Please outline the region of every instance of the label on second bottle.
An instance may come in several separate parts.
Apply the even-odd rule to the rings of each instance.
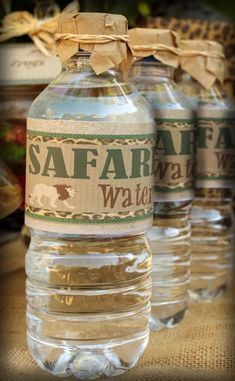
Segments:
[[[166,110],[155,110],[155,116],[157,135],[156,134],[155,169],[154,201],[161,202],[171,202],[189,200],[193,199],[194,195],[194,182],[195,160],[195,149],[196,145],[195,136],[195,121],[193,113],[187,110]]]
[[[198,113],[197,136],[197,167],[196,188],[231,188],[235,187],[235,117],[234,112],[226,110],[200,109]]]
[[[26,179],[26,224],[35,229],[72,234],[114,234],[143,232],[152,224],[152,211],[153,165],[155,134],[153,125],[133,124],[112,126],[106,123],[31,119],[29,117],[28,122]]]

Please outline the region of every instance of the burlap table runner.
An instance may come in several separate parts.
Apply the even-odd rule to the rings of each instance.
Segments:
[[[235,301],[233,287],[227,293],[224,298],[213,303],[192,305],[184,321],[176,329],[164,330],[151,334],[150,342],[148,347],[137,367],[123,376],[111,379],[118,381],[235,381],[235,320],[234,313]],[[0,295],[1,312],[0,378],[1,381],[52,381],[58,380],[37,368],[27,350],[25,335],[25,302],[24,289],[25,278],[23,270],[0,277],[1,297]],[[15,251],[16,256],[18,248],[16,244]]]

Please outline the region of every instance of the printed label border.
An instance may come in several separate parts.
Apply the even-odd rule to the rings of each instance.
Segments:
[[[45,220],[51,222],[55,222],[81,224],[90,224],[94,225],[99,224],[128,223],[146,219],[153,216],[153,210],[150,211],[139,216],[131,217],[133,216],[127,216],[123,218],[106,216],[105,219],[99,220],[82,219],[62,218],[42,215],[40,214],[36,214],[26,209],[25,214],[28,216],[36,219]],[[47,212],[50,213],[50,211]]]
[[[89,140],[98,139],[133,139],[144,140],[147,138],[152,139],[156,137],[156,133],[146,134],[125,135],[108,135],[88,134],[74,134],[72,133],[68,134],[64,133],[46,132],[31,130],[27,129],[29,130],[27,132],[29,136],[42,136],[54,138],[64,138],[85,139]]]

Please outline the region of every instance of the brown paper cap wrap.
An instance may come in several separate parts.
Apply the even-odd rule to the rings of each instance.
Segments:
[[[181,40],[179,46],[181,51],[180,60],[180,65],[183,70],[189,74],[203,86],[207,89],[211,88],[217,78],[222,84],[224,79],[224,50],[222,45],[217,42],[213,41],[205,40]]]
[[[57,42],[57,53],[62,63],[66,62],[71,57],[79,51],[79,49],[91,53],[90,64],[97,75],[111,68],[118,67],[125,73],[127,73],[133,61],[133,57],[128,42],[118,39],[113,41],[111,40],[103,42],[98,41],[100,36],[113,36],[111,35],[123,36],[127,36],[128,24],[127,19],[121,15],[101,13],[75,13],[72,15],[68,15],[61,17],[59,21],[57,34],[68,34],[77,35],[77,41],[71,41],[71,39],[59,39]],[[79,36],[83,35],[89,36],[92,38],[87,38],[84,43],[79,41]],[[97,35],[97,41],[95,38]]]
[[[178,47],[179,43],[179,37],[177,33],[171,30],[143,28],[132,28],[128,32],[130,39],[130,45],[132,49],[134,56],[138,59],[144,58],[149,56],[153,56],[159,61],[167,65],[174,67],[178,67],[179,63],[179,51]]]

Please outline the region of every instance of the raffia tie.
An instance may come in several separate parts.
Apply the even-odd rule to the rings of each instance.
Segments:
[[[224,59],[225,57],[226,56],[222,53],[214,51],[206,51],[188,50],[181,50],[180,52],[180,56],[183,57],[188,57],[201,56],[205,57],[214,58]]]
[[[150,45],[132,45],[131,47],[134,53],[134,56],[138,51],[155,52],[151,54],[156,54],[159,52],[164,52],[162,51],[169,52],[170,52],[178,56],[180,53],[180,49],[173,47],[168,46],[164,44],[154,44]]]
[[[119,41],[127,43],[129,42],[129,36],[127,35],[100,35],[84,34],[80,34],[64,33],[62,34],[55,34],[55,37],[54,37],[57,42],[63,40],[67,40],[78,43],[89,44],[103,44],[115,41]]]
[[[46,56],[50,56],[53,52],[55,47],[54,34],[56,33],[58,22],[58,20],[61,15],[61,12],[52,17],[48,18],[44,20],[39,20],[30,13],[26,11],[20,12],[13,12],[4,17],[0,31],[0,42],[3,42],[9,39],[14,37],[18,37],[24,35],[28,35],[33,41],[40,51]],[[62,13],[72,13],[78,10],[78,4],[76,1],[72,1],[71,3],[66,6]]]
[[[9,39],[14,37],[18,37],[24,35],[28,35],[33,41],[40,51],[46,56],[50,56],[52,51],[54,47],[54,33],[56,32],[59,15],[53,17],[46,20],[38,20],[32,15],[28,12],[13,12],[5,17],[3,21],[3,26],[0,30],[1,31],[0,38],[0,42],[3,42]]]

